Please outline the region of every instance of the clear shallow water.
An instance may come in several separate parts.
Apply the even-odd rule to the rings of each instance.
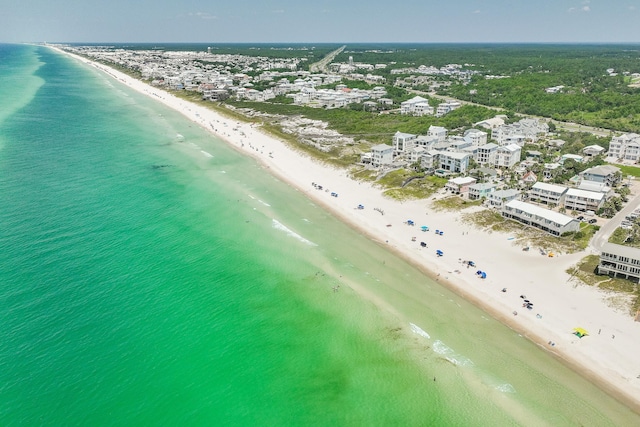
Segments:
[[[180,116],[89,69],[44,48],[0,45],[0,83],[20,75],[12,85],[0,84],[0,266],[0,424],[7,425],[213,425],[609,425],[635,425],[637,417],[522,338],[338,222],[303,197]]]

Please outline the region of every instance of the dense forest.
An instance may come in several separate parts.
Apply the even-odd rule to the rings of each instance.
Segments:
[[[632,75],[640,72],[640,46],[620,45],[500,45],[438,44],[434,45],[383,45],[349,46],[335,61],[346,61],[350,55],[355,62],[388,64],[386,68],[374,72],[392,78],[391,70],[400,68],[417,67],[421,65],[440,67],[449,64],[460,64],[464,68],[478,73],[470,81],[450,80],[451,85],[440,87],[439,94],[488,106],[499,107],[518,113],[547,117],[620,131],[640,132],[640,87],[629,83],[640,81],[637,77],[634,81]],[[545,88],[564,86],[556,93],[546,93]]]

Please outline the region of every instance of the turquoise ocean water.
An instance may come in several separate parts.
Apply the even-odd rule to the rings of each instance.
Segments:
[[[262,168],[171,110],[127,89],[94,70],[43,47],[0,44],[0,425],[274,425],[488,426],[517,425],[639,425],[639,417],[532,344],[331,217],[303,195],[267,174]]]

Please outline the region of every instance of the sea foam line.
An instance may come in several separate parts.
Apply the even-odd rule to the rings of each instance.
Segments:
[[[455,353],[455,351],[446,345],[440,340],[436,340],[433,344],[433,348],[434,352],[443,356],[447,360],[453,364],[457,366],[474,366],[473,362],[469,359],[461,355]]]
[[[260,203],[267,207],[271,207],[271,205],[265,202],[260,199],[258,199],[250,194],[248,195],[251,199],[256,200]]]
[[[200,150],[203,155],[207,157],[212,158],[213,156],[213,155],[204,150]]]
[[[410,323],[410,327],[412,331],[413,332],[425,338],[430,339],[430,335],[425,331],[416,325],[412,323]]]
[[[284,231],[286,233],[302,242],[311,246],[316,246],[318,245],[308,240],[296,233],[291,230],[278,221],[274,219],[272,221],[273,228]]]

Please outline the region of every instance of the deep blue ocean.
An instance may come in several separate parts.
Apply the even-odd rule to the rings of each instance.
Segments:
[[[638,425],[638,417],[537,347],[327,214],[296,190],[270,176],[252,159],[246,158],[177,113],[125,87],[96,70],[43,46],[0,45],[0,425],[163,425],[352,425],[357,426]]]

